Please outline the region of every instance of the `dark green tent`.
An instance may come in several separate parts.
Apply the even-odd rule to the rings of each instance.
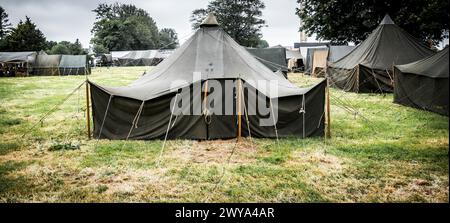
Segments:
[[[59,64],[59,69],[60,75],[83,75],[90,74],[91,71],[87,61],[88,61],[88,59],[86,55],[62,55]]]
[[[408,64],[395,66],[395,75],[394,102],[397,103],[416,108],[427,110],[448,116],[449,114],[449,54],[448,47],[447,47],[436,54],[421,60]]]
[[[328,65],[327,74],[331,85],[342,89],[346,91],[359,92],[392,92],[394,79],[393,74],[393,65],[399,65],[408,63],[422,59],[433,54],[433,51],[428,48],[412,36],[395,24],[387,14],[380,24],[368,37],[368,38],[359,45],[348,54],[339,60]]]
[[[59,64],[61,59],[61,55],[45,55],[41,54],[43,55],[38,55],[37,54],[35,63],[33,65],[33,75],[46,76],[50,75],[48,76],[60,75],[59,68]]]
[[[300,88],[273,72],[255,58],[220,28],[211,14],[194,34],[169,57],[149,72],[128,86],[118,87],[106,87],[90,82],[94,128],[94,137],[114,139],[169,139],[206,139],[235,138],[241,129],[242,136],[262,137],[311,136],[322,136],[324,132],[324,121],[325,81],[306,88]]]
[[[246,48],[250,53],[256,57],[259,61],[265,65],[274,72],[278,71],[279,70],[283,72],[283,73],[287,73],[288,69],[287,70],[286,53],[286,48],[282,47],[272,47],[270,48]]]

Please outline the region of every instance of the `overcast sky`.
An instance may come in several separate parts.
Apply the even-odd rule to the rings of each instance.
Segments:
[[[58,41],[67,40],[72,42],[79,38],[84,47],[87,48],[91,37],[90,31],[95,20],[95,14],[91,11],[100,3],[112,3],[118,0],[11,0],[1,0],[0,5],[8,12],[10,21],[16,26],[20,19],[24,19],[27,14],[49,40]],[[199,8],[204,8],[208,4],[209,0],[135,0],[120,1],[119,2],[133,4],[148,11],[157,24],[158,28],[173,28],[177,31],[180,41],[184,41],[192,32],[191,26],[189,22],[190,15],[193,10]],[[286,46],[292,46],[294,42],[299,42],[298,28],[299,20],[295,13],[295,9],[297,6],[296,0],[264,0],[266,7],[263,12],[263,18],[268,26],[262,29],[264,39],[268,41],[271,46],[279,44]]]

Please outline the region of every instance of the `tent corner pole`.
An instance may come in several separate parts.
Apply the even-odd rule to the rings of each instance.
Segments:
[[[237,138],[239,142],[241,140],[242,132],[242,124],[241,115],[242,117],[241,110],[241,99],[242,101],[241,94],[242,87],[241,84],[241,80],[239,77],[238,82],[238,90],[237,94],[238,112],[238,133]]]
[[[91,129],[90,122],[90,105],[89,107],[90,101],[89,88],[89,84],[88,80],[85,81],[86,87],[86,116],[87,132],[88,140],[92,139],[91,138],[91,134],[90,133]]]

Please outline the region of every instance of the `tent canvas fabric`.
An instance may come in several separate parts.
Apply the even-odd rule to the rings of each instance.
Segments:
[[[256,59],[243,47],[236,42],[217,25],[208,24],[208,26],[203,26],[168,58],[149,72],[129,85],[120,87],[108,87],[90,82],[93,115],[94,137],[113,139],[164,139],[167,132],[167,139],[196,139],[203,140],[208,139],[233,138],[237,136],[238,127],[237,123],[238,117],[236,111],[238,94],[243,95],[241,104],[246,111],[257,110],[254,103],[250,103],[249,98],[257,98],[257,104],[277,100],[276,104],[270,103],[272,109],[278,112],[278,122],[271,126],[261,126],[259,120],[265,116],[259,113],[253,114],[248,114],[248,120],[242,112],[242,136],[262,137],[311,136],[322,136],[324,132],[324,99],[326,80],[307,88],[299,88],[284,78],[277,75]],[[187,111],[198,110],[202,113],[186,113],[172,115],[171,105],[178,105],[184,101],[189,102]],[[210,113],[209,108],[226,106],[234,108],[232,114],[222,114]],[[262,87],[255,83],[263,81],[277,81],[278,91],[271,90],[268,86]],[[244,90],[239,93],[237,83],[242,83]],[[223,98],[222,94],[233,94],[233,97]],[[189,94],[185,92],[195,92],[200,89],[200,94]],[[214,84],[218,88],[222,92],[214,92]],[[209,93],[201,92],[207,87]],[[227,81],[232,81],[232,85],[226,85]],[[195,75],[200,77],[194,80]]]
[[[338,45],[333,45],[329,46],[327,61],[330,62],[335,62],[337,61],[351,52],[355,47],[356,46]]]
[[[36,55],[36,60],[33,66],[33,74],[36,75],[60,75],[59,68],[59,64],[62,56],[60,55]]]
[[[62,55],[59,64],[59,69],[60,75],[79,75],[90,74],[90,68],[87,63],[87,56],[85,55]]]
[[[393,91],[393,66],[409,63],[431,55],[434,52],[405,31],[393,23],[390,17],[386,15],[380,24],[368,37],[365,41],[364,41],[348,54],[334,63],[330,63],[327,69],[327,74],[331,85],[342,89],[346,91],[359,92],[376,92],[381,93]]]
[[[324,50],[317,50],[313,51],[312,69],[311,72],[312,76],[319,77],[324,77],[327,64],[327,61],[328,49]]]
[[[325,47],[314,47],[312,48],[308,48],[307,51],[306,59],[305,64],[305,71],[310,74],[313,72],[314,58],[314,54],[316,51],[320,51],[327,52],[328,49]]]
[[[36,52],[0,52],[0,61],[1,63],[18,62],[32,62],[36,56]]]
[[[288,69],[287,70],[286,55],[286,49],[281,47],[279,48],[246,48],[248,52],[250,52],[257,59],[262,63],[265,65],[274,72],[279,71],[279,70],[283,72],[287,73]]]
[[[168,53],[170,53],[170,51],[148,50],[138,50],[136,51],[130,51],[126,54],[118,58],[117,57],[118,65],[121,66],[154,66],[158,64],[164,59],[168,57]]]
[[[396,81],[396,84],[394,90],[394,102],[399,104],[430,111],[449,116],[449,57],[448,46],[436,54],[415,62],[413,62],[408,64],[395,66],[394,72]]]

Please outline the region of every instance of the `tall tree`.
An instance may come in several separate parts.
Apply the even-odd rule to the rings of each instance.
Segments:
[[[168,28],[164,28],[160,30],[159,35],[159,48],[168,49],[173,49],[177,47],[179,43],[177,34],[174,29]]]
[[[138,8],[133,5],[114,3],[116,4],[99,4],[97,8],[92,11],[96,13],[96,21],[92,30],[90,31],[94,34],[94,38],[90,41],[94,44],[94,47],[98,45],[105,47],[110,50],[135,50],[156,48],[159,44],[159,33],[155,22],[145,10]]]
[[[11,23],[9,22],[8,15],[4,9],[4,8],[0,6],[0,39],[4,39],[9,32],[9,31],[11,27]]]
[[[192,12],[191,19],[193,29],[197,29],[202,21],[210,11],[216,15],[217,19],[224,31],[225,31],[240,44],[249,47],[255,47],[261,42],[259,42],[262,36],[261,29],[265,24],[265,20],[261,19],[262,11],[265,7],[264,3],[260,0],[213,0],[207,5],[206,9],[197,9]]]
[[[16,27],[11,29],[11,32],[5,39],[7,43],[7,49],[10,51],[39,51],[46,48],[46,39],[44,35],[36,26],[29,17],[26,17],[25,23],[21,20]]]
[[[358,1],[344,0],[296,0],[302,7],[297,8],[297,15],[303,20],[303,26],[299,29],[305,31],[308,35],[316,34],[317,38],[325,40],[329,40],[335,43],[346,43],[351,42],[358,43],[364,40],[379,23],[386,13],[390,15],[395,23],[414,36],[426,42],[430,41],[435,44],[444,38],[448,36],[449,15],[448,10],[449,0],[436,0],[432,1],[412,0],[398,0],[394,1],[386,0],[362,0]]]

